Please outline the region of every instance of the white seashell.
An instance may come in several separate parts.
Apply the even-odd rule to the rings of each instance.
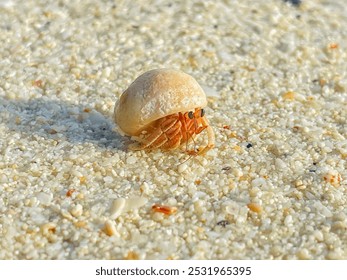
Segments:
[[[111,207],[110,214],[110,218],[114,220],[122,214],[131,210],[134,210],[146,204],[148,200],[147,198],[135,196],[128,199],[121,198],[117,198],[113,203]]]
[[[124,209],[124,211],[134,210],[135,209],[139,208],[147,203],[148,199],[147,199],[143,197],[134,197],[127,199],[126,202]]]
[[[126,203],[126,199],[122,198],[117,198],[117,199],[113,201],[110,212],[111,213],[110,217],[111,219],[115,219],[119,216],[120,216],[123,211],[124,207]]]
[[[205,94],[203,90],[194,78],[187,74],[181,71],[170,69],[156,69],[147,72],[139,76],[128,88],[121,96],[115,104],[114,117],[115,122],[124,133],[130,136],[138,135],[142,130],[156,120],[175,113],[191,111],[198,107],[202,108],[206,106],[207,102]]]

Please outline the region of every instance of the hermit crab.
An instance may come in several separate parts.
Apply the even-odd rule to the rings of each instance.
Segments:
[[[158,148],[165,150],[173,150],[185,145],[187,151],[188,143],[192,141],[195,143],[195,139],[202,131],[206,130],[208,137],[208,143],[205,147],[189,152],[192,154],[203,154],[213,147],[215,138],[213,130],[206,119],[204,108],[207,104],[205,93],[193,77],[181,71],[170,69],[157,69],[146,72],[141,75],[127,88],[116,102],[114,112],[114,120],[120,131],[138,142],[129,146],[130,150],[150,150]]]

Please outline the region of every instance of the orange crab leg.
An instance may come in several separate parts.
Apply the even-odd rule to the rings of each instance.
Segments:
[[[215,137],[214,132],[211,126],[209,126],[205,117],[203,117],[202,116],[201,121],[203,125],[206,129],[208,137],[208,142],[207,146],[206,146],[196,154],[200,155],[204,154],[208,151],[214,147],[215,143]]]
[[[188,117],[186,112],[185,114],[179,113],[179,119],[182,125],[182,130],[181,128],[182,133],[182,137],[183,139],[182,143],[187,142],[193,135],[193,133],[190,133],[191,128],[192,124],[191,120]]]
[[[173,126],[170,126],[170,128],[166,128],[162,129],[162,135],[158,140],[151,144],[152,145],[148,148],[158,148],[160,147],[164,149],[176,149],[180,145],[182,137],[180,131],[181,133],[181,124],[177,119]]]
[[[170,116],[164,119],[159,123],[159,127],[150,132],[147,137],[136,139],[142,143],[136,146],[131,146],[131,149],[136,150],[148,149],[157,148],[164,146],[163,148],[167,149],[171,149],[170,145],[174,145],[174,149],[178,145],[176,142],[180,143],[181,137],[176,138],[180,131],[181,125],[179,121],[177,120],[177,116]]]
[[[174,138],[168,140],[162,147],[163,149],[167,149],[169,150],[178,148],[181,144],[181,141],[182,137],[180,133],[179,133],[177,134],[173,137]]]
[[[194,155],[200,154],[204,154],[209,150],[214,147],[215,138],[213,130],[209,125],[206,119],[203,115],[202,109],[198,108],[193,112],[179,113],[162,118],[152,125],[152,126],[143,137],[133,137],[140,143],[136,145],[131,145],[129,149],[138,150],[160,148],[168,150],[179,148],[184,142],[187,146],[190,141],[194,141],[195,136],[196,136],[206,129],[208,136],[208,144],[197,152],[193,152]]]
[[[173,127],[162,129],[162,135],[147,148],[149,149],[153,148],[172,149],[176,149],[180,145],[182,137],[180,133],[181,126],[180,122],[176,121]]]

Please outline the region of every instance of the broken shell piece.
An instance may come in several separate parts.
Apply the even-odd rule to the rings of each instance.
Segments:
[[[152,206],[152,209],[155,213],[156,212],[162,213],[166,215],[171,215],[177,212],[177,208],[172,206],[160,205],[156,204]]]
[[[70,212],[72,216],[77,217],[81,216],[83,213],[83,206],[79,204],[75,205],[75,206],[71,208],[69,212]]]
[[[110,212],[111,212],[110,219],[115,219],[125,212],[136,209],[146,204],[148,200],[146,198],[142,197],[132,197],[128,199],[120,198],[116,199],[112,204]]]
[[[328,170],[323,176],[324,181],[328,182],[329,183],[333,186],[335,187],[339,187],[342,180],[342,178],[340,174],[335,170]]]
[[[41,226],[41,230],[43,235],[46,236],[48,236],[55,233],[56,229],[56,224],[51,222],[50,222],[48,223],[47,223]]]
[[[262,208],[259,204],[255,203],[248,203],[247,206],[249,209],[251,211],[259,214],[260,213],[262,212]]]
[[[115,200],[114,200],[111,207],[111,214],[110,218],[112,219],[116,219],[123,211],[126,201],[124,198],[119,198]]]
[[[109,236],[119,235],[116,229],[115,222],[111,220],[106,220],[103,231]]]
[[[131,136],[138,135],[154,121],[169,115],[181,112],[190,111],[198,107],[202,108],[206,106],[207,102],[205,94],[203,90],[194,78],[187,74],[181,71],[170,69],[157,69],[146,72],[137,78],[122,95],[116,103],[114,113],[114,118],[115,122],[124,133]]]
[[[133,197],[126,200],[126,203],[124,211],[128,211],[131,210],[136,209],[144,205],[145,205],[148,200],[146,198],[142,197]]]

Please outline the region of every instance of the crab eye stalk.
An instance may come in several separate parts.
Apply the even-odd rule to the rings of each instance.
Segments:
[[[202,110],[201,108],[200,115],[202,118],[205,114],[205,110],[203,109]]]
[[[191,111],[189,111],[188,114],[189,119],[193,119],[194,117],[194,113]]]

